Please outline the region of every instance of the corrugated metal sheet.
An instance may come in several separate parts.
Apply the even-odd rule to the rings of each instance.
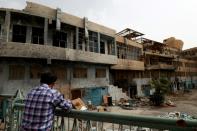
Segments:
[[[82,98],[85,103],[87,104],[88,101],[91,101],[93,105],[96,105],[97,106],[102,104],[103,100],[103,95],[105,95],[109,92],[108,91],[106,87],[95,87],[97,88],[93,87],[95,88],[86,88],[85,91],[84,97]]]

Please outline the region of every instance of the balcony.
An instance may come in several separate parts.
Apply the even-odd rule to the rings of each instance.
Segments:
[[[27,43],[21,43],[10,42],[6,43],[2,43],[0,46],[0,57],[11,57],[28,58],[32,58],[51,59],[63,60],[76,61],[87,62],[91,63],[110,64],[116,64],[117,62],[117,56],[113,55],[102,54],[91,52],[84,51],[80,50],[76,50],[68,48],[62,48],[46,45],[31,44]]]
[[[173,65],[171,65],[163,63],[159,63],[157,64],[151,65],[147,65],[146,68],[148,70],[159,70],[157,69],[164,70],[175,70],[175,66]]]
[[[167,54],[161,53],[157,51],[151,50],[147,50],[143,53],[145,53],[145,55],[157,56],[160,57],[171,58],[172,59],[176,57],[176,55],[172,54]]]
[[[133,60],[123,59],[119,59],[118,58],[117,63],[118,64],[111,66],[111,69],[118,70],[144,70],[144,62],[140,61]]]

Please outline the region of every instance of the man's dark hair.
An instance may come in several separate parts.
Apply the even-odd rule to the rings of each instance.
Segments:
[[[47,84],[52,84],[53,83],[57,80],[57,76],[54,74],[50,72],[43,72],[42,74],[41,72],[41,76],[40,83]]]

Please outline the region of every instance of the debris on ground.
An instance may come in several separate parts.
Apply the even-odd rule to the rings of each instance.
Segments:
[[[177,106],[173,103],[175,102],[172,102],[169,98],[165,103],[166,105],[174,107]]]
[[[179,112],[175,111],[174,112],[170,112],[163,115],[160,115],[159,117],[171,119],[177,119],[190,120],[197,120],[197,117],[189,115],[189,114],[183,112]]]
[[[106,112],[104,111],[109,112],[111,111],[109,107],[103,106],[97,106],[97,111],[100,112]]]
[[[83,110],[87,110],[87,108],[84,102],[79,98],[72,100],[72,103],[75,109],[76,108],[78,110],[85,111]]]

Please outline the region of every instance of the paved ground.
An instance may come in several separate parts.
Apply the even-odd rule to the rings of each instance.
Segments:
[[[174,112],[174,111],[187,113],[187,114],[195,116],[197,116],[197,89],[194,89],[190,91],[192,92],[182,93],[184,92],[179,92],[179,94],[166,96],[166,98],[170,98],[170,100],[177,106],[175,107],[166,106],[156,107],[152,106],[138,107],[134,108],[136,109],[131,110],[127,110],[120,108],[122,107],[117,106],[109,107],[111,110],[111,112],[114,112],[122,114],[129,114],[144,115],[148,115],[152,116],[165,114],[169,112]]]

